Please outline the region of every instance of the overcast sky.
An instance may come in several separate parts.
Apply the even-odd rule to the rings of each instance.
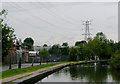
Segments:
[[[116,41],[118,41],[118,7],[117,2],[72,2],[18,2],[14,3],[10,2],[6,2],[8,3],[3,3],[2,8],[8,10],[7,21],[8,24],[15,29],[15,31],[17,38],[21,38],[23,40],[27,37],[31,37],[34,39],[35,43],[35,45],[42,45],[45,43],[49,45],[57,44],[61,44],[64,42],[68,42],[69,45],[74,45],[76,41],[84,40],[84,36],[82,35],[84,32],[85,26],[84,26],[82,21],[89,20],[91,20],[90,31],[92,33],[92,37],[94,37],[97,32],[104,32],[107,37],[107,38],[112,39]]]

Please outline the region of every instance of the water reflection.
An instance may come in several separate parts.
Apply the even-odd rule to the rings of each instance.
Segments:
[[[113,68],[110,68],[109,74],[112,75],[113,80],[118,81],[116,82],[120,82],[120,70],[117,70]]]
[[[88,65],[83,65],[71,66],[69,69],[71,78],[75,80],[77,78],[83,79],[87,79],[88,82],[103,82],[104,80],[104,83],[107,78],[108,67],[107,69],[107,67],[99,66],[100,65],[94,66],[94,64],[86,64]]]
[[[117,70],[110,68],[110,65],[102,63],[96,63],[98,64],[90,63],[88,64],[84,64],[72,66],[67,67],[47,77],[40,81],[45,82],[120,82],[120,70]]]

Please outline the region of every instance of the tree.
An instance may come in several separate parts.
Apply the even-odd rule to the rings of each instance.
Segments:
[[[24,43],[27,43],[33,45],[34,44],[34,40],[30,37],[28,39],[27,37],[24,41]]]
[[[60,45],[58,44],[56,44],[52,46],[53,47],[49,49],[49,52],[52,56],[52,60],[55,60],[60,61],[61,57],[61,52]]]
[[[14,33],[14,29],[13,28],[8,26],[7,23],[3,24],[5,23],[1,23],[5,20],[1,18],[0,17],[1,22],[0,20],[0,30],[2,30],[2,56],[6,56],[8,54],[8,50],[12,47],[12,43],[15,38],[16,38]],[[4,15],[5,17],[7,15],[7,11],[6,10],[2,10],[0,13],[0,16]],[[4,61],[4,57],[2,57],[3,59],[3,63]]]
[[[75,44],[75,46],[81,46],[79,45],[84,44],[85,46],[86,42],[87,41],[77,41]]]
[[[39,50],[40,54],[43,55],[48,55],[49,53],[46,48],[42,48],[44,49]]]
[[[105,59],[105,58],[109,59],[112,55],[114,50],[113,47],[114,41],[110,40],[107,40],[107,39],[104,33],[100,32],[99,31],[93,39],[92,38],[88,38],[88,42],[83,45],[85,46],[79,45],[82,43],[80,42],[76,42],[76,46],[79,46],[81,50],[80,53],[80,55],[84,57],[84,58],[88,58],[92,56],[93,58],[93,56],[97,56],[101,58],[101,59]]]
[[[42,48],[44,49],[38,50],[40,54],[40,62],[42,60],[43,61],[47,61],[48,59],[49,53],[47,49],[46,48]]]
[[[33,50],[33,45],[32,45],[28,43],[23,43],[22,46],[27,46],[27,49],[31,51]]]
[[[49,45],[45,44],[44,43],[43,47],[47,47]]]
[[[85,45],[84,44],[80,44],[78,50],[79,48],[79,60],[84,60],[85,56],[85,50],[84,52]]]
[[[116,50],[120,50],[120,40],[117,44],[116,42]]]
[[[102,43],[98,37],[97,36],[95,37],[94,38],[92,42],[92,48],[91,49],[93,50],[94,56],[100,56],[102,52]]]
[[[120,50],[117,50],[114,54],[111,59],[111,63],[113,67],[118,68],[120,68]]]
[[[104,43],[108,40],[107,39],[104,33],[102,32],[98,32],[95,37],[96,38],[97,38],[103,43]]]
[[[60,48],[61,54],[61,61],[68,61],[69,51],[69,47],[67,46],[63,46],[65,47]]]
[[[84,50],[83,49],[84,55],[84,57],[88,59],[89,58],[92,56],[93,57],[95,55],[94,48],[96,49],[94,45],[95,45],[95,42],[91,39],[93,38],[88,38],[88,44],[87,42],[83,48]]]
[[[68,43],[66,42],[61,45],[63,46],[68,46]]]
[[[61,48],[61,55],[68,55],[69,53],[69,47],[65,46],[66,47]]]
[[[113,48],[111,44],[111,42],[110,44],[109,42],[105,44],[104,47],[104,55],[105,57],[104,58],[110,59],[113,54],[114,53]]]
[[[59,44],[55,44],[55,46],[54,44],[50,50],[49,49],[50,54],[52,54],[58,56],[60,53],[60,45]]]
[[[108,42],[106,37],[104,33],[102,32],[98,32],[94,38],[93,41],[93,47],[94,55],[96,55],[100,57],[102,59],[110,57],[108,56],[109,52],[110,49],[111,51],[109,44],[108,46]],[[109,49],[108,47],[109,46]]]
[[[69,60],[72,61],[77,61],[77,57],[79,53],[78,48],[71,47],[73,48],[69,48]]]
[[[23,41],[25,42],[21,45],[26,46],[27,46],[28,50],[33,50],[33,48],[34,40],[31,38],[27,38]]]

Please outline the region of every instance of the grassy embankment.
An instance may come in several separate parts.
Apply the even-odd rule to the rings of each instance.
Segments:
[[[64,63],[72,63],[70,64],[79,63],[84,63],[91,62],[95,62],[95,60],[91,60],[93,61],[82,61],[68,62],[61,62],[55,63],[45,64],[33,66],[28,67],[19,69],[11,69],[1,72],[0,71],[0,75],[3,75],[1,77],[3,78],[1,79],[13,76],[20,74],[26,73],[38,70],[39,69],[40,69],[52,66]]]

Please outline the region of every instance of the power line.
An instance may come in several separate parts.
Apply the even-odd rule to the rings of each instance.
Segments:
[[[41,17],[39,17],[34,14],[37,14],[37,13],[33,13],[34,12],[28,11],[28,13],[27,14],[23,12],[25,15],[27,15],[27,16],[35,17],[33,19],[40,21],[41,20],[42,22],[44,22],[50,25],[53,26],[52,28],[56,29],[57,28],[61,26],[63,28],[65,26],[59,25],[59,26],[46,20],[41,18]],[[20,8],[26,10],[25,8],[21,7],[21,5],[18,4],[16,4],[17,7],[14,8],[20,9]],[[47,11],[47,13],[50,13],[49,15],[52,15],[54,18],[56,16],[53,11],[53,13],[52,12],[50,13],[50,11],[49,12]],[[58,19],[60,19],[60,17],[58,16]],[[68,27],[65,27],[65,28],[68,28]],[[47,9],[45,6],[44,8],[46,8]],[[43,6],[44,4],[42,4]],[[34,4],[31,4],[34,5]],[[36,5],[35,6],[36,7]],[[30,14],[28,15],[28,14]],[[63,19],[61,18],[61,19]],[[15,5],[15,4],[14,4]],[[49,10],[49,9],[48,9]],[[64,19],[65,20],[65,19]],[[66,31],[67,32],[67,31]]]
[[[36,16],[30,13],[29,16],[33,17],[35,17],[31,19],[39,20],[38,19],[43,21],[46,22],[46,23],[51,25],[57,27],[57,26],[46,21],[40,18],[39,18]],[[40,28],[40,27],[34,24],[35,25],[28,23],[28,21],[23,20],[19,19],[18,21],[22,21],[19,23],[24,23],[25,25],[25,23],[30,25],[34,27],[35,28]],[[12,4],[10,4],[9,2],[9,6],[10,5],[16,9],[16,10],[20,10],[20,8],[24,9],[25,10],[24,8],[17,4],[17,6],[18,6],[20,7],[16,7],[15,4],[10,3]],[[63,35],[61,33],[57,33],[52,31],[46,30],[46,29],[42,27],[42,29],[39,29],[42,30],[43,29],[44,30],[47,32],[54,34],[56,33],[57,34]],[[21,11],[19,11],[21,12],[25,14],[25,15],[29,15],[25,13]],[[15,18],[14,16],[13,18]],[[17,19],[17,18],[16,17],[16,19]]]
[[[48,10],[47,4],[44,3],[44,4],[43,3],[39,5],[42,5],[42,7],[44,7],[46,9],[47,13],[49,13],[52,16],[58,18],[59,20],[61,20],[71,25],[73,25],[77,27],[79,27],[75,25],[78,25],[78,24],[74,23],[73,22],[77,22],[72,20],[71,22],[71,19],[70,19],[71,17],[68,17],[60,11],[60,9],[58,9],[58,8],[56,9],[56,7],[52,7],[52,9],[49,8]],[[59,11],[61,13],[61,15],[60,14],[57,14],[57,12],[54,12],[54,11]],[[51,6],[55,6],[53,4],[49,3]],[[52,9],[54,9],[53,11]],[[68,25],[67,28],[68,28]],[[61,15],[63,15],[61,16]],[[39,3],[38,3],[39,4]],[[69,20],[68,20],[69,19]],[[73,21],[73,22],[72,22]]]

